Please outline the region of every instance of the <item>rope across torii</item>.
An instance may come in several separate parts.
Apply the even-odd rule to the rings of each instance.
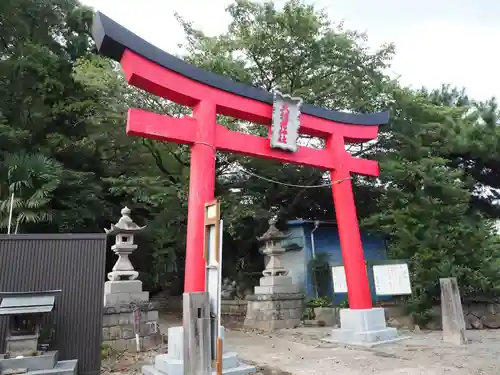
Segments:
[[[186,258],[185,292],[205,292],[204,227],[204,203],[214,200],[215,174],[215,154],[217,150],[321,168],[330,171],[331,181],[340,180],[332,188],[342,254],[347,284],[350,309],[370,309],[372,304],[350,177],[354,173],[370,176],[379,176],[379,167],[376,161],[354,157],[345,151],[345,142],[360,143],[377,138],[379,125],[387,124],[389,113],[354,114],[339,112],[300,103],[296,99],[243,84],[194,66],[153,46],[98,11],[94,19],[93,34],[99,53],[120,62],[128,83],[156,95],[193,108],[193,117],[176,118],[132,108],[128,111],[127,134],[152,139],[191,145],[191,153]],[[271,130],[267,138],[232,131],[216,123],[216,113],[269,126]],[[299,125],[301,133],[325,139],[325,149],[315,149],[296,145],[296,136],[289,135],[299,131]]]

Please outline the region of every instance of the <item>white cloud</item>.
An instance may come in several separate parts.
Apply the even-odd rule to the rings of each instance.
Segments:
[[[367,32],[372,46],[393,41],[396,45],[396,56],[393,62],[392,72],[400,76],[404,85],[437,87],[444,83],[466,87],[471,96],[478,99],[487,99],[494,95],[500,97],[500,70],[496,66],[496,46],[500,38],[500,29],[497,25],[500,14],[500,4],[491,0],[423,0],[419,2],[403,2],[399,0],[309,0],[308,2],[326,10],[334,22],[344,21],[347,27]],[[161,0],[83,0],[84,4],[93,6],[148,41],[171,53],[179,52],[177,45],[183,41],[183,32],[173,15],[175,10],[210,36],[225,31],[230,18],[223,9],[233,1],[227,0],[183,0],[178,2]],[[277,0],[278,5],[285,0]]]
[[[397,39],[397,54],[392,69],[402,75],[402,82],[418,86],[423,85],[435,87],[443,83],[447,83],[466,87],[472,98],[487,99],[492,95],[500,96],[500,72],[497,67],[496,56],[491,54],[494,40],[500,40],[500,30],[472,24],[465,28],[452,22],[440,21],[421,22],[417,27],[403,32]]]

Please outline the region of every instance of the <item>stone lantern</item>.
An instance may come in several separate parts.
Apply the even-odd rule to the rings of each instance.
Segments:
[[[142,290],[142,283],[138,278],[139,273],[135,269],[128,258],[138,246],[134,242],[134,236],[143,231],[146,227],[140,227],[130,218],[131,210],[125,206],[121,211],[121,217],[116,224],[112,224],[110,229],[105,229],[106,234],[115,237],[115,244],[110,248],[118,255],[118,259],[108,276],[109,281],[104,282],[104,310],[102,334],[103,344],[118,351],[129,350],[134,350],[138,351],[157,346],[161,337],[157,326],[158,312],[154,303],[150,303],[149,292]]]
[[[134,280],[138,278],[139,273],[135,271],[133,266],[129,259],[129,255],[138,247],[134,242],[134,235],[142,232],[146,226],[140,227],[130,218],[131,211],[128,207],[124,207],[121,211],[122,216],[116,224],[112,224],[110,229],[105,229],[106,234],[110,236],[115,236],[115,243],[111,249],[118,255],[118,259],[108,276],[109,281],[118,281],[125,277],[129,280]]]
[[[262,251],[267,258],[267,259],[264,271],[262,272],[264,276],[287,276],[289,271],[282,267],[279,261],[279,256],[285,252],[285,249],[281,246],[281,241],[289,236],[285,234],[275,227],[277,219],[272,219],[269,221],[270,227],[261,237],[256,238],[260,241],[264,243],[264,248]]]
[[[255,286],[253,295],[247,296],[248,303],[246,316],[244,326],[269,331],[286,328],[295,328],[300,324],[302,315],[303,294],[299,292],[298,286],[294,284],[292,278],[288,275],[289,271],[280,264],[279,258],[285,251],[281,243],[288,236],[275,227],[277,220],[273,219],[269,221],[270,227],[258,240],[265,243],[262,252],[266,257],[265,268],[262,272],[263,276],[260,280],[259,286]]]

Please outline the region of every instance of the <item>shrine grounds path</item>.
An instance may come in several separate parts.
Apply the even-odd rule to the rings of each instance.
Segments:
[[[329,328],[298,328],[270,334],[243,330],[227,330],[225,341],[226,350],[236,351],[242,360],[254,364],[260,368],[267,369],[261,374],[286,375],[349,375],[380,374],[389,375],[393,374],[420,375],[495,375],[500,374],[500,331],[490,330],[467,331],[469,343],[463,346],[455,346],[443,343],[440,331],[415,333],[403,332],[409,339],[394,344],[368,348],[349,348],[322,342],[320,339],[328,333]],[[160,329],[165,335],[169,326],[180,325],[179,316],[165,315],[160,317]]]

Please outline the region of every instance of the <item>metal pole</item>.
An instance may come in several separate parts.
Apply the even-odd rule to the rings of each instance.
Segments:
[[[11,234],[11,228],[12,222],[13,210],[14,196],[14,192],[12,192],[11,197],[10,208],[9,212],[9,216],[8,225],[7,234]]]

